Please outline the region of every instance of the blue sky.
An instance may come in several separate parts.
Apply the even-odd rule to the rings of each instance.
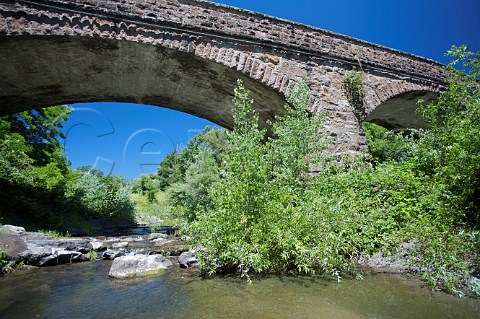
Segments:
[[[325,29],[433,59],[443,63],[449,63],[444,54],[453,44],[457,45],[466,44],[474,51],[480,50],[480,0],[376,0],[320,0],[316,1],[298,0],[293,1],[265,0],[260,1],[220,0],[216,2],[259,12]],[[107,174],[112,173],[131,179],[141,174],[153,173],[163,157],[175,147],[185,145],[190,138],[208,125],[214,125],[205,120],[182,113],[162,108],[121,103],[85,103],[72,105],[75,109],[69,120],[64,124],[64,131],[67,135],[65,142],[67,156],[74,168],[81,165],[91,165],[102,170]]]

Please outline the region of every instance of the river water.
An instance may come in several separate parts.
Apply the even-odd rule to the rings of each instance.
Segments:
[[[62,265],[15,273],[0,277],[0,318],[410,318],[480,318],[480,301],[468,298],[461,299],[439,292],[432,292],[418,280],[398,275],[377,274],[365,275],[363,280],[345,280],[339,283],[333,280],[319,278],[271,277],[258,280],[251,284],[235,278],[202,279],[187,271],[176,269],[155,277],[122,281],[108,279],[108,273],[111,261],[95,261],[75,264]]]

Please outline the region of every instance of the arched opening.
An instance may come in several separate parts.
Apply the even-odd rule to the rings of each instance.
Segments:
[[[440,94],[428,91],[420,90],[403,92],[388,99],[376,107],[365,119],[362,125],[366,135],[370,158],[375,163],[380,163],[388,161],[395,161],[400,163],[411,157],[409,146],[408,138],[416,139],[418,137],[414,130],[429,128],[421,116],[417,111],[419,100],[429,103],[436,100]]]
[[[388,129],[398,131],[425,128],[428,126],[417,112],[418,104],[418,100],[421,99],[428,103],[435,100],[438,96],[438,93],[420,90],[421,91],[409,91],[393,96],[376,107],[365,119],[366,122],[371,122],[384,127]]]

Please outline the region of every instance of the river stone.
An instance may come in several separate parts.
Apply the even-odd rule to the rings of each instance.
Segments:
[[[13,259],[17,258],[19,254],[27,250],[27,245],[23,239],[20,236],[12,235],[5,233],[0,233],[0,251],[4,251],[6,254],[8,258]]]
[[[159,239],[164,239],[168,237],[168,235],[164,233],[151,233],[148,238],[148,239],[153,240],[157,239],[161,238]]]
[[[194,251],[190,250],[191,251],[188,251],[181,253],[178,259],[178,262],[181,268],[196,268],[198,265],[198,260],[196,256]]]
[[[170,267],[173,266],[172,262],[164,257],[163,255],[151,255],[147,256],[140,254],[132,255],[115,258],[109,272],[109,277],[114,278],[123,279],[135,277],[140,277],[157,274]]]
[[[8,232],[9,232],[16,235],[22,235],[26,233],[25,228],[11,225],[4,225],[0,227],[2,228]]]
[[[112,248],[122,248],[127,247],[129,243],[127,242],[116,242],[118,243],[113,243],[112,246]]]
[[[73,251],[62,249],[56,249],[45,247],[32,247],[18,255],[20,259],[25,260],[31,265],[36,266],[46,266],[65,263],[80,261],[82,257],[82,253],[77,251]]]
[[[55,249],[62,249],[70,251],[77,251],[83,253],[87,253],[91,250],[90,241],[85,239],[46,239],[33,240],[27,239],[28,248],[33,247],[43,247]]]
[[[101,241],[91,241],[89,242],[89,246],[92,250],[99,251],[105,251],[107,248],[103,246],[103,242]]]
[[[172,241],[164,238],[157,238],[153,240],[154,246],[158,247],[161,246],[165,245],[165,244],[170,242]]]
[[[103,253],[102,257],[105,259],[109,260],[113,260],[118,257],[125,255],[125,252],[122,250],[118,250],[108,249]]]

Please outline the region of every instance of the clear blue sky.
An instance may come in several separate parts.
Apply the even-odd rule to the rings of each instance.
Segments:
[[[433,59],[443,63],[449,63],[443,54],[453,45],[467,44],[474,51],[480,50],[480,0],[357,0],[298,0],[292,1],[270,0],[253,1],[229,0],[220,0],[216,2],[259,12],[325,29]],[[64,131],[68,134],[65,142],[67,155],[73,166],[91,165],[102,170],[106,173],[112,173],[131,179],[141,174],[152,173],[165,155],[174,148],[186,144],[189,139],[207,125],[214,125],[207,121],[186,114],[157,107],[115,103],[90,103],[71,105],[76,109],[64,126]]]

